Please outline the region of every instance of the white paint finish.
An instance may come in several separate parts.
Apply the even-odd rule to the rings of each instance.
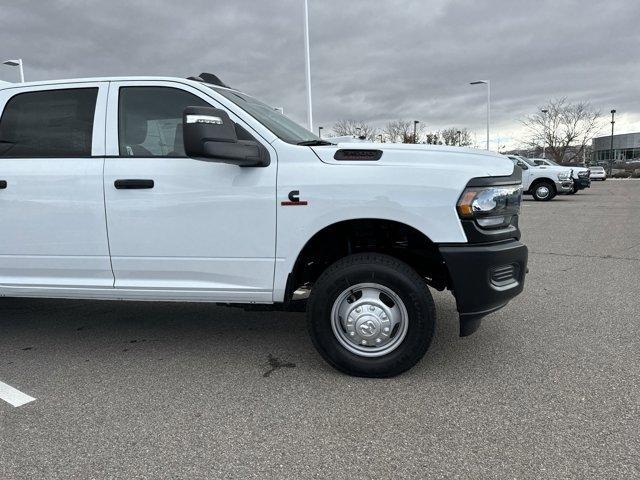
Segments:
[[[300,190],[300,200],[308,200],[308,206],[278,207],[278,234],[276,270],[274,285],[274,301],[282,301],[287,278],[293,267],[299,253],[310,238],[325,227],[344,220],[363,218],[375,218],[397,221],[414,227],[436,243],[463,243],[467,240],[454,207],[470,178],[490,175],[505,176],[511,175],[514,167],[510,160],[495,154],[467,149],[432,147],[421,145],[367,144],[346,144],[308,148],[277,141],[273,144],[279,154],[278,201],[286,199],[289,191]],[[337,161],[332,158],[338,148],[372,148],[384,150],[382,158],[377,161]]]
[[[4,234],[0,236],[0,293],[3,284],[28,285],[108,286],[113,285],[105,223],[102,176],[104,158],[0,158],[0,179],[7,181],[7,188],[0,191],[0,221]],[[104,153],[104,121],[107,84],[93,83],[56,85],[51,89],[89,87],[98,87],[99,91],[94,124],[94,153]],[[0,91],[0,108],[4,109],[7,100],[15,94],[50,89],[31,86],[26,88],[13,88]]]
[[[106,158],[104,184],[110,249],[116,288],[132,289],[140,288],[207,290],[212,301],[228,301],[228,292],[255,293],[257,299],[272,291],[275,248],[276,213],[275,198],[277,159],[275,150],[265,142],[271,156],[271,165],[263,168],[242,168],[234,165],[183,158]],[[117,107],[118,88],[130,83],[112,83],[109,95],[109,110],[107,124],[107,152],[117,152]],[[113,183],[119,179],[153,179],[155,188],[144,190],[116,190]],[[166,82],[148,82],[149,86],[184,87]],[[189,87],[183,88],[210,102],[209,97]],[[230,111],[230,116],[250,131],[251,127]],[[135,86],[145,86],[146,82],[135,82]]]
[[[8,403],[14,407],[19,407],[28,403],[35,401],[36,399],[0,381],[0,399]]]

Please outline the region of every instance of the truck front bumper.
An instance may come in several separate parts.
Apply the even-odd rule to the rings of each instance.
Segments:
[[[589,177],[580,177],[576,179],[575,178],[573,179],[575,188],[577,190],[581,190],[586,188],[590,188],[591,182],[591,181]]]
[[[466,336],[476,331],[479,327],[483,317],[505,306],[509,300],[522,292],[527,268],[528,251],[526,246],[517,240],[477,245],[440,245],[439,250],[448,270],[453,293],[456,299],[460,323],[460,336]]]
[[[570,193],[573,190],[574,184],[573,178],[561,181],[555,181],[557,193],[560,194]]]

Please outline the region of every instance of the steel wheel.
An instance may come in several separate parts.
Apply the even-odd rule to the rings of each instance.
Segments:
[[[402,342],[406,335],[408,327],[408,316],[406,307],[398,295],[387,287],[376,283],[361,283],[345,289],[336,299],[331,310],[331,321],[333,333],[344,348],[357,355],[365,357],[378,357],[386,355],[396,349]]]

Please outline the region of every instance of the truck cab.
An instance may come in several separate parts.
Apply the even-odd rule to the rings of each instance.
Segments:
[[[323,358],[338,370],[353,375],[379,377],[398,375],[418,362],[429,347],[435,327],[435,306],[429,289],[450,290],[455,297],[462,337],[475,332],[484,316],[500,309],[523,290],[528,255],[518,227],[523,172],[500,154],[455,147],[366,143],[333,143],[322,140],[265,103],[223,84],[215,75],[203,74],[187,79],[160,77],[91,78],[1,85],[0,94],[0,218],[6,234],[0,237],[0,295],[7,297],[42,297],[115,300],[207,302],[260,310],[305,310],[311,339]]]

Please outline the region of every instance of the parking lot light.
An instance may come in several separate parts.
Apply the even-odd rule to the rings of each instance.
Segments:
[[[12,66],[16,66],[19,67],[20,81],[22,83],[24,83],[24,76],[23,63],[22,59],[11,59],[3,62],[4,65]]]
[[[609,170],[608,174],[611,175],[613,165],[614,161],[614,145],[613,147],[614,135],[615,116],[616,110],[612,109],[610,113],[611,113],[612,117],[611,122],[611,130],[610,149]]]
[[[490,97],[491,99],[490,92],[490,80],[480,80],[478,81],[470,82],[471,85],[483,84],[487,85],[487,119],[486,126],[487,130],[486,137],[487,135],[486,142],[486,150],[490,150]]]
[[[548,109],[542,109],[541,111],[543,115],[543,139],[542,154],[542,158],[546,158],[546,149],[547,121],[547,117]]]

